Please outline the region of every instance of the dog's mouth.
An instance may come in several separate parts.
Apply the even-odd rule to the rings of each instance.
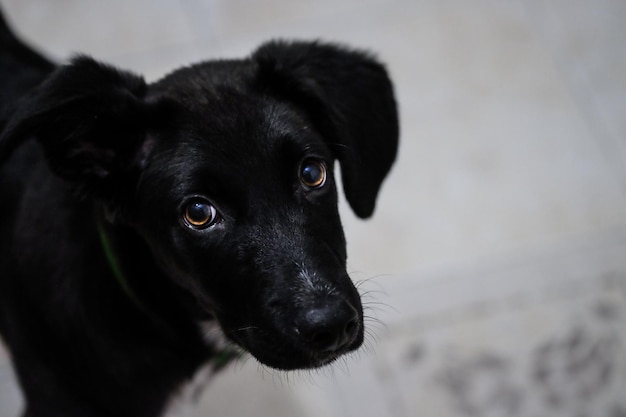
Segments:
[[[293,334],[298,334],[294,329],[291,336],[268,331],[259,327],[249,326],[233,332],[227,332],[229,337],[263,364],[273,368],[283,370],[308,369],[321,367],[331,364],[340,357],[359,348],[363,342],[363,327],[360,322],[348,339],[341,343],[329,342],[327,346],[322,346],[317,342],[312,342],[297,335],[294,339]]]
[[[248,352],[264,365],[281,370],[306,369],[320,367],[330,364],[340,357],[359,348],[364,341],[364,330],[362,308],[358,300],[350,302],[339,296],[328,296],[297,309],[284,305],[269,307],[264,316],[244,318],[240,317],[235,324],[219,314],[216,317],[223,332],[230,340]]]

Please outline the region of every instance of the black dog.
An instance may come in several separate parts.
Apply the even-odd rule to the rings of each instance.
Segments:
[[[345,195],[359,217],[371,216],[379,188],[395,158],[399,125],[391,83],[383,66],[366,53],[317,42],[269,42],[245,59],[206,62],[178,70],[151,85],[140,77],[81,56],[58,68],[14,38],[4,22],[0,22],[0,330],[9,349],[26,399],[26,417],[160,416],[172,394],[205,363],[219,367],[229,354],[201,329],[204,323],[216,323],[229,341],[272,368],[287,369],[320,367],[361,346],[364,332],[361,300],[346,271],[346,245],[338,213],[334,161],[341,163]]]

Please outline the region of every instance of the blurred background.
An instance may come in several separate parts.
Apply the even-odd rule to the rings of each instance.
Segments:
[[[229,0],[0,0],[9,21],[21,36],[59,62],[80,51],[155,80],[176,67],[205,59],[246,56],[264,40],[277,37],[332,40],[373,51],[386,63],[394,81],[401,113],[401,147],[396,167],[384,186],[373,220],[359,222],[342,200],[341,207],[348,240],[350,272],[362,285],[370,319],[367,348],[334,367],[310,373],[284,374],[265,369],[250,359],[231,367],[210,383],[206,390],[184,395],[172,408],[171,416],[374,417],[518,416],[529,417],[625,417],[626,407],[626,2],[620,0]],[[0,350],[0,417],[17,417],[21,402],[6,353]]]

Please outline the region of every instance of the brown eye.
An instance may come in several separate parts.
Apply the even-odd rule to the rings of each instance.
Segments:
[[[300,170],[300,177],[301,181],[307,188],[316,189],[320,188],[324,186],[326,181],[327,173],[326,165],[321,161],[313,159],[306,159],[302,164]]]
[[[183,218],[186,225],[195,229],[203,229],[208,227],[215,223],[218,219],[218,214],[216,208],[206,200],[200,197],[196,197],[189,201],[184,208]]]

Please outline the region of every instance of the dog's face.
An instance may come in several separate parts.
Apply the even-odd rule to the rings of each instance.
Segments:
[[[155,84],[146,86],[141,79],[83,58],[61,69],[30,98],[29,110],[18,112],[8,130],[8,138],[33,135],[42,143],[54,171],[78,185],[118,222],[135,228],[149,246],[164,273],[193,296],[206,316],[215,317],[226,335],[265,364],[282,369],[304,368],[324,365],[344,353],[358,348],[363,340],[363,313],[359,295],[346,272],[346,245],[337,209],[335,161],[340,160],[347,198],[359,217],[371,215],[377,192],[395,157],[397,142],[397,120],[391,86],[383,68],[368,56],[328,45],[272,43],[260,48],[249,60],[210,62],[179,70]]]
[[[358,295],[345,271],[345,242],[337,210],[337,199],[333,168],[333,155],[318,133],[292,107],[271,99],[228,91],[218,92],[210,99],[211,116],[207,118],[205,106],[177,111],[181,118],[170,132],[154,132],[155,150],[137,191],[137,203],[132,207],[134,220],[169,275],[198,297],[203,306],[217,318],[226,334],[265,363],[275,367],[288,368],[320,365],[342,353],[359,346],[363,338],[362,310]]]

